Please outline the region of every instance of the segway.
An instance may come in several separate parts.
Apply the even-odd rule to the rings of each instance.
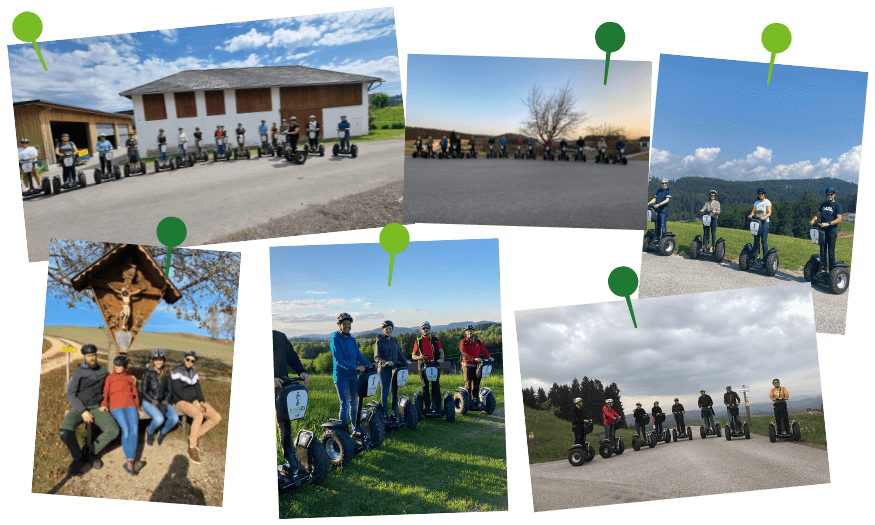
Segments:
[[[93,179],[95,184],[99,184],[105,180],[119,179],[121,176],[121,172],[117,166],[113,167],[111,161],[113,157],[112,151],[107,151],[104,155],[105,164],[103,170],[99,167],[93,170]]]
[[[518,143],[514,156],[515,159],[523,159],[525,158],[525,154],[522,149],[522,145]]]
[[[356,158],[358,154],[358,149],[357,145],[350,142],[348,148],[344,149],[341,148],[339,143],[333,145],[332,152],[333,156],[349,156],[352,158]],[[338,137],[341,141],[345,139],[345,131],[347,130],[338,129]]]
[[[305,163],[309,156],[307,151],[302,149],[293,149],[290,147],[286,147],[284,155],[285,159],[290,162],[301,165]]]
[[[544,161],[548,160],[555,161],[555,156],[552,150],[552,147],[547,146],[549,147],[546,147],[542,155]]]
[[[636,433],[632,438],[632,444],[633,450],[638,451],[645,445],[650,448],[654,448],[657,443],[657,437],[655,432],[646,430],[647,426],[650,422],[652,416],[645,414],[642,418],[636,419],[636,423],[640,425],[642,429],[645,429],[643,438]]]
[[[747,422],[741,423],[739,416],[739,408],[737,404],[730,404],[729,409],[731,418],[725,427],[725,436],[727,441],[729,441],[733,438],[742,437],[746,439],[750,439],[750,430]],[[733,430],[732,425],[733,419],[736,423],[736,428],[741,428],[741,430]]]
[[[701,414],[703,419],[703,423],[700,427],[700,435],[701,439],[706,439],[707,436],[713,435],[717,437],[721,437],[722,433],[720,425],[715,421],[712,414],[713,427],[706,426],[704,422],[706,415],[711,413],[712,409],[713,408],[701,409]]]
[[[495,144],[493,143],[489,143],[489,147],[486,153],[486,158],[498,158],[498,154],[495,150]]]
[[[234,160],[238,160],[239,158],[250,159],[251,157],[251,151],[245,147],[245,135],[236,135],[237,142],[237,146],[234,150],[233,155]]]
[[[739,267],[742,271],[755,270],[764,272],[767,276],[774,276],[777,272],[779,261],[778,250],[775,248],[770,248],[767,253],[765,259],[758,258],[758,252],[755,252],[751,243],[746,243],[740,254],[738,260]],[[761,224],[759,219],[752,219],[750,223],[750,232],[755,237],[758,235]]]
[[[587,158],[583,147],[577,147],[577,149],[574,157],[574,161],[581,161],[586,162]]]
[[[20,158],[25,154],[19,155],[19,163],[21,172],[25,173],[27,177],[29,189],[22,193],[23,198],[25,199],[43,194],[48,196],[52,194],[52,181],[50,176],[43,176],[40,186],[35,188],[33,187],[32,172],[34,169],[35,161],[28,159]]]
[[[265,133],[260,135],[261,140],[261,144],[257,149],[257,157],[266,156],[273,156],[274,152],[274,149],[270,142],[268,134]]]
[[[502,144],[499,151],[498,158],[503,158],[507,159],[508,155],[507,151],[506,144]]]
[[[276,148],[272,150],[272,156],[275,155],[278,157],[284,157],[286,148],[286,135],[283,133],[278,133],[276,137]]]
[[[450,158],[457,159],[459,159],[464,158],[464,154],[460,151],[459,143],[455,142],[450,145],[452,146],[451,147]]]
[[[210,159],[204,147],[204,139],[196,139],[196,148],[197,150],[194,155],[194,163],[201,162],[206,162]]]
[[[663,427],[663,431],[661,433],[657,432],[656,427],[656,423],[664,423],[666,419],[665,413],[661,413],[656,417],[654,417],[653,424],[654,429],[649,432],[653,435],[650,439],[657,443],[659,442],[670,443],[672,442],[672,436],[669,429]]]
[[[675,233],[667,232],[660,237],[660,229],[657,224],[658,216],[658,211],[654,206],[650,206],[647,211],[647,222],[654,222],[654,227],[646,232],[643,239],[643,251],[656,251],[663,255],[668,256],[672,255],[676,248]]]
[[[455,389],[454,400],[455,412],[460,415],[464,415],[471,411],[479,411],[488,415],[493,413],[496,407],[496,400],[489,387],[480,387],[477,398],[472,398],[467,388],[461,387]],[[481,379],[486,379],[491,375],[492,365],[490,362],[478,358],[474,360],[478,363],[476,370],[477,377]]]
[[[67,191],[85,188],[87,185],[86,177],[84,172],[75,173],[75,167],[74,169],[74,177],[65,184],[62,184],[61,178],[56,175],[51,177],[51,190],[52,194],[57,195],[63,191]],[[73,153],[68,152],[63,155],[62,162],[63,166],[67,168],[74,167],[76,162]],[[43,188],[45,188],[45,182],[43,182]]]
[[[791,439],[798,442],[801,438],[801,432],[800,427],[797,421],[793,420],[790,423],[790,429],[782,428],[784,425],[776,425],[776,421],[770,421],[768,430],[770,442],[775,443],[778,439],[787,440]],[[786,401],[782,400],[777,400],[777,403],[782,403],[786,406]],[[780,419],[777,423],[781,423]]]
[[[317,155],[324,158],[324,144],[318,144],[318,147],[311,152],[309,148],[309,143],[305,144],[303,150],[309,155]],[[308,137],[311,139],[318,138],[318,133],[311,129],[308,133]]]
[[[584,423],[583,436],[583,444],[575,444],[570,447],[568,453],[568,461],[573,466],[581,466],[586,462],[591,461],[595,456],[595,450],[589,442],[585,440],[586,435],[592,433],[594,426],[592,422]]]
[[[424,407],[424,398],[422,392],[418,391],[414,394],[414,404],[419,417],[420,421],[426,418],[440,418],[444,419],[448,422],[454,422],[456,413],[453,396],[449,391],[445,392],[443,398],[443,407],[437,406],[438,407],[431,406],[426,410]],[[424,364],[424,369],[427,381],[432,384],[437,381],[439,377],[439,370],[440,364],[436,361],[429,361]]]
[[[693,435],[691,427],[685,425],[684,418],[682,414],[675,414],[675,421],[678,428],[672,429],[672,440],[676,442],[680,439],[686,439],[691,440],[693,439]]]
[[[693,260],[699,257],[712,257],[716,263],[720,263],[724,259],[725,253],[725,241],[723,237],[718,238],[714,245],[713,251],[708,250],[705,245],[702,235],[697,234],[691,242],[690,247],[690,256]],[[702,216],[702,222],[704,227],[709,227],[711,223],[712,218],[710,214],[706,214]]]
[[[153,164],[155,173],[168,169],[172,170],[176,170],[176,165],[172,158],[168,157],[167,161],[162,163],[160,160],[160,154],[166,153],[167,149],[167,144],[159,144],[159,157],[154,160]]]
[[[534,144],[530,144],[526,153],[526,159],[536,160],[536,157],[534,149]]]
[[[560,151],[558,155],[558,158],[561,162],[561,160],[570,161],[570,157],[568,154],[567,150],[567,146],[560,146]]]
[[[223,155],[219,153],[218,149],[213,151],[213,162],[217,162],[221,160],[230,161],[231,157],[231,152],[225,144],[225,137],[218,137],[216,140],[217,146],[225,146]]]
[[[186,154],[186,146],[187,142],[183,142],[178,144],[178,152],[175,158],[175,164],[177,169],[185,168],[190,167],[195,165],[195,159],[193,154],[191,153]]]
[[[478,153],[476,149],[475,145],[473,141],[470,141],[468,145],[468,151],[465,156],[467,157],[465,158],[476,158],[478,157]]]
[[[596,163],[603,162],[607,164],[611,163],[606,154],[606,148],[599,148],[599,152],[596,156],[595,161]]]
[[[620,455],[625,451],[625,446],[622,440],[619,436],[616,436],[616,432],[620,427],[622,420],[618,418],[613,423],[615,434],[613,440],[603,439],[599,441],[599,455],[605,459],[610,458],[613,454]]]
[[[817,283],[826,286],[834,294],[840,295],[846,292],[849,286],[849,270],[850,266],[842,261],[835,261],[831,271],[828,267],[828,260],[826,231],[818,225],[811,228],[810,237],[813,243],[820,246],[820,255],[813,255],[805,265],[803,271],[804,278],[808,282]]]
[[[128,162],[123,165],[123,172],[125,177],[128,177],[133,174],[140,174],[144,175],[147,173],[145,162],[140,159],[138,149],[135,145],[127,148],[127,152]],[[115,169],[120,168],[116,164]]]
[[[627,165],[628,159],[624,155],[625,148],[619,148],[616,155],[610,160],[614,164],[620,164]]]
[[[363,402],[366,397],[370,397],[374,395],[379,384],[379,379],[375,367],[369,366],[359,374],[357,385],[358,391],[358,404],[354,426],[361,428],[363,432],[354,432],[351,436],[347,425],[340,419],[331,419],[320,426],[325,429],[320,440],[326,450],[329,462],[334,466],[345,467],[350,463],[355,455],[367,450],[379,447],[385,439],[384,417],[381,409],[372,407],[363,410]]]
[[[414,143],[414,148],[412,154],[411,153],[412,158],[416,158],[420,157],[424,158],[428,157],[426,156],[428,155],[423,153],[423,146],[421,142],[418,143]]]
[[[389,412],[389,407],[383,408],[381,403],[376,401],[369,402],[367,406],[373,409],[377,409],[383,411],[384,417],[384,426],[386,431],[394,431],[403,428],[407,428],[414,431],[420,420],[415,404],[406,396],[398,396],[398,388],[406,385],[409,374],[408,368],[403,367],[392,366],[391,381],[390,391],[391,402],[396,412],[391,414]]]
[[[329,472],[330,466],[326,450],[316,437],[314,432],[302,428],[298,433],[294,445],[294,450],[284,450],[285,464],[277,466],[278,488],[278,494],[285,494],[309,482],[315,485],[325,480]],[[286,430],[291,433],[291,425],[293,421],[303,418],[306,413],[308,402],[308,390],[301,382],[301,377],[286,377],[281,379],[283,385],[275,401],[276,417],[280,425],[287,425]]]

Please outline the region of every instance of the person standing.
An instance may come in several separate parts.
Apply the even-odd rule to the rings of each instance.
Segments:
[[[289,127],[286,131],[287,140],[287,144],[293,153],[297,151],[297,146],[300,134],[300,127],[298,124],[295,116],[291,116]]]
[[[221,157],[225,155],[225,143],[224,136],[221,125],[216,126],[215,138],[217,146],[217,151],[219,156]]]
[[[242,125],[242,123],[238,123],[238,125],[235,130],[237,145],[237,150],[241,155],[245,153],[246,130]]]
[[[114,359],[113,373],[106,378],[103,390],[103,399],[99,410],[103,412],[109,411],[121,430],[121,442],[126,461],[123,466],[124,470],[132,476],[136,476],[144,465],[142,461],[136,461],[138,434],[139,416],[138,412],[139,402],[135,378],[128,373],[129,358],[125,355],[119,355]]]
[[[128,138],[125,143],[125,146],[127,150],[128,164],[132,167],[140,161],[139,157],[138,146],[138,142],[136,136],[136,131],[132,130]]]
[[[657,435],[658,440],[663,438],[663,424],[665,416],[660,406],[658,401],[655,401],[653,406],[651,410],[651,414],[653,418],[654,429]]]
[[[574,407],[572,413],[572,430],[575,436],[575,445],[583,445],[585,438],[585,434],[586,424],[593,422],[586,415],[583,409],[583,399],[578,397],[579,398],[574,399]]]
[[[24,137],[21,141],[21,145],[18,149],[18,155],[21,174],[21,178],[25,195],[31,195],[36,189],[40,187],[41,183],[37,161],[38,153],[37,149],[30,145],[30,140]],[[23,166],[24,162],[32,162],[32,169],[28,172],[23,172]],[[34,179],[36,182],[36,187],[33,183]]]
[[[741,401],[739,395],[733,391],[731,385],[727,385],[724,395],[724,401],[727,411],[727,415],[729,419],[730,427],[733,432],[741,432],[741,423],[737,415],[739,414],[733,415],[731,409],[733,405],[737,408]]]
[[[193,136],[195,140],[195,144],[197,153],[197,155],[201,155],[203,152],[203,134],[198,126],[196,127]]]
[[[374,360],[379,375],[382,407],[385,416],[389,417],[388,402],[388,397],[391,392],[392,376],[393,371],[406,366],[408,362],[404,356],[397,338],[393,337],[394,323],[390,320],[384,320],[381,326],[383,333],[376,337],[374,349]],[[392,402],[393,414],[399,418],[397,393],[393,397]]]
[[[648,206],[653,205],[657,213],[657,229],[661,232],[660,237],[665,235],[667,227],[667,210],[671,197],[672,197],[671,190],[668,185],[669,182],[667,178],[662,178],[660,182],[661,187],[656,193],[655,197],[648,202]]]
[[[345,423],[349,421],[355,422],[358,402],[357,383],[357,373],[364,371],[366,367],[374,366],[362,355],[356,340],[350,333],[353,317],[345,312],[338,315],[337,319],[338,331],[334,332],[330,346],[333,359],[333,378],[340,403],[340,410],[339,419]],[[361,428],[354,428],[354,434],[361,434]]]
[[[308,123],[307,124],[308,139],[309,151],[316,151],[318,147],[318,139],[321,128],[317,120],[315,115],[311,115]]]
[[[338,131],[344,132],[340,139],[340,149],[343,151],[349,151],[350,147],[350,143],[351,123],[347,119],[345,115],[341,116],[341,121],[338,125]],[[431,143],[431,137],[429,137],[429,143]]]
[[[56,156],[61,157],[62,171],[62,181],[64,186],[68,187],[74,184],[76,180],[76,161],[78,157],[78,150],[74,142],[70,141],[67,133],[61,134],[61,141],[56,144],[55,151]],[[73,160],[70,166],[64,165],[63,158],[71,156]]]
[[[716,234],[719,214],[721,210],[719,201],[717,201],[717,191],[712,189],[709,193],[709,199],[700,210],[699,214],[707,214],[710,218],[710,225],[705,225],[703,220],[703,248],[707,248],[709,252],[713,252],[717,239]],[[709,236],[710,238],[710,247],[709,244]]]
[[[279,133],[277,136],[277,142],[281,139],[282,151],[281,151],[279,146],[275,146],[275,148],[279,154],[283,153],[285,148],[287,147],[289,137],[288,136],[289,125],[287,119],[282,119],[282,122],[279,128]]]
[[[148,365],[144,374],[141,387],[142,395],[142,408],[152,419],[146,434],[146,444],[151,447],[156,440],[155,433],[158,430],[157,441],[158,447],[162,444],[164,437],[175,427],[179,420],[178,415],[171,403],[171,380],[166,363],[166,353],[164,349],[157,348],[152,350],[150,355],[152,363]]]
[[[101,173],[106,174],[107,172],[106,160],[105,156],[107,152],[113,149],[112,143],[106,140],[106,134],[100,134],[96,147],[98,153],[100,165]]]
[[[605,436],[605,439],[609,441],[613,444],[614,436],[614,424],[620,417],[613,407],[613,400],[608,397],[602,410]]]
[[[177,139],[178,143],[178,147],[177,154],[179,155],[180,159],[184,159],[186,155],[187,144],[188,140],[187,135],[181,126],[178,130],[178,135]]]
[[[268,133],[268,127],[266,124],[266,120],[261,120],[261,124],[258,128],[259,136],[260,140],[263,135],[265,138],[264,142],[267,142],[269,140]]]
[[[199,439],[220,422],[223,418],[204,398],[199,380],[199,376],[194,366],[199,356],[196,351],[190,350],[185,353],[183,364],[175,368],[171,374],[172,398],[178,411],[191,418],[192,422],[189,435],[188,456],[193,463],[200,464],[202,452],[199,446]]]
[[[833,269],[835,262],[835,251],[839,224],[842,222],[842,215],[843,211],[842,207],[835,199],[836,190],[832,187],[828,187],[825,192],[826,196],[826,201],[821,204],[817,212],[810,222],[812,226],[816,221],[820,221],[820,227],[824,229],[824,233],[826,237],[826,245],[828,256],[828,272]]]
[[[636,433],[639,437],[643,439],[646,435],[646,430],[647,412],[642,407],[642,403],[636,403],[636,408],[633,412],[633,417],[635,421],[636,429]]]
[[[465,387],[471,395],[472,400],[479,401],[479,391],[481,379],[477,377],[477,364],[476,359],[483,358],[491,362],[495,360],[489,354],[485,346],[481,340],[474,335],[474,325],[468,324],[465,329],[465,338],[460,341],[460,351],[464,382]]]
[[[301,377],[305,386],[309,384],[311,380],[287,336],[278,330],[272,330],[273,349],[274,386],[275,400],[279,395],[283,386],[283,379],[289,377],[288,369],[290,368]],[[285,452],[293,450],[291,422],[278,422],[281,446],[285,457],[289,457]],[[293,471],[293,469],[287,462],[285,466],[287,471]]]
[[[444,362],[444,351],[438,337],[431,335],[431,324],[427,321],[423,321],[420,326],[421,336],[417,337],[412,352],[412,359],[418,361],[419,372],[423,393],[423,405],[426,412],[430,411],[433,405],[436,411],[441,409],[440,371],[438,369],[438,376],[433,382],[429,381],[426,375],[426,363],[434,361],[440,364]]]
[[[706,395],[706,391],[704,389],[700,391],[700,396],[698,400],[698,405],[702,412],[701,414],[704,422],[712,429],[715,429],[714,423],[713,400],[709,395]]]
[[[270,134],[270,138],[272,147],[276,150],[277,144],[277,135],[280,131],[280,129],[275,121],[269,129]]]
[[[679,433],[685,433],[686,429],[684,415],[685,410],[683,405],[679,402],[679,398],[675,398],[672,407],[672,411],[676,424]]]
[[[164,164],[168,161],[167,144],[167,137],[165,136],[163,128],[159,130],[159,134],[157,138],[157,142],[159,150],[159,157],[162,164]]]
[[[779,379],[775,378],[772,382],[773,386],[769,394],[773,403],[774,415],[775,415],[778,433],[789,433],[790,429],[789,414],[787,406],[787,401],[789,398],[789,393],[786,387],[781,386]]]
[[[759,245],[762,244],[762,258],[765,259],[768,252],[768,245],[767,243],[770,217],[772,213],[772,204],[766,197],[765,189],[761,187],[757,191],[758,197],[748,218],[752,220],[755,214],[760,223],[759,233],[754,237],[753,249],[755,260],[759,258]]]

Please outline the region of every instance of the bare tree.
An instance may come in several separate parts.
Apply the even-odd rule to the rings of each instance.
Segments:
[[[522,100],[529,112],[528,118],[520,124],[520,132],[527,136],[536,136],[543,142],[562,136],[582,126],[588,119],[587,110],[577,109],[578,100],[572,90],[571,83],[567,82],[565,86],[548,94],[537,84],[532,86],[526,99]]]
[[[212,339],[216,339],[221,335],[223,328],[222,316],[217,308],[214,306],[209,308],[206,317],[201,322],[201,327],[207,331]]]
[[[233,340],[235,339],[236,321],[236,308],[230,313],[226,314],[224,320],[222,324],[222,331],[227,335],[228,339]]]

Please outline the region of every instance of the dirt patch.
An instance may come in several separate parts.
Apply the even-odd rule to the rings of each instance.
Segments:
[[[325,204],[308,206],[304,209],[253,227],[244,229],[234,233],[212,239],[208,244],[242,241],[373,228],[381,228],[391,222],[401,223],[403,207],[400,201],[403,193],[403,181],[389,183],[384,186],[331,201]]]
[[[845,232],[839,231],[837,235],[837,238],[852,238],[854,237],[854,233],[853,231]]]

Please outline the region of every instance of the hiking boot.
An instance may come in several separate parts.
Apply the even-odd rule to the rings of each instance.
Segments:
[[[73,477],[79,474],[81,468],[85,462],[83,457],[72,461],[68,469],[67,477]]]
[[[199,452],[197,448],[195,447],[189,447],[188,450],[188,454],[191,461],[196,464],[200,464],[201,460]]]
[[[161,446],[163,442],[165,435],[162,431],[159,431],[157,437],[156,441],[158,446]]]
[[[103,467],[103,463],[99,456],[90,452],[88,455],[88,461],[90,461],[91,465],[94,470],[99,470]]]
[[[149,446],[153,446],[154,440],[154,434],[147,434],[146,437],[146,444]]]

